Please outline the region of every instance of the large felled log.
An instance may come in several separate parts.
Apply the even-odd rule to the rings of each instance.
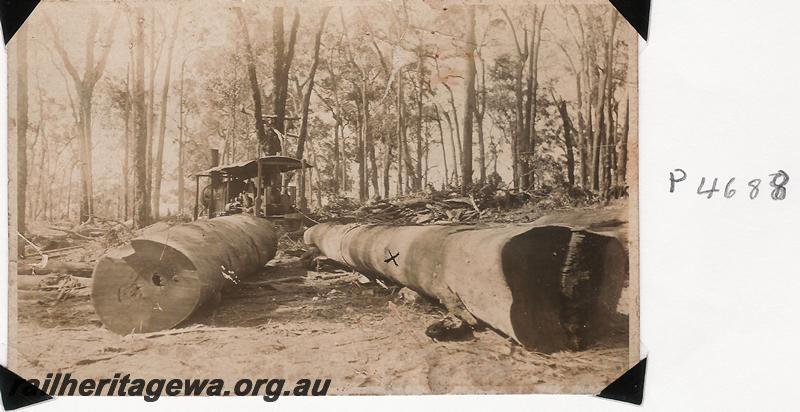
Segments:
[[[267,220],[247,215],[234,215],[174,226],[163,231],[133,239],[130,244],[110,251],[98,261],[93,274],[92,303],[104,326],[115,333],[124,334],[162,330],[178,325],[200,309],[218,302],[220,291],[226,284],[237,283],[239,277],[259,271],[276,254],[277,238],[273,225]]]
[[[387,277],[420,293],[437,299],[452,312],[468,322],[474,323],[476,318],[511,337],[529,349],[545,352],[583,348],[612,333],[610,324],[619,318],[616,308],[628,275],[628,258],[622,244],[617,238],[563,226],[454,226],[434,225],[428,226],[346,225],[324,223],[308,229],[303,237],[306,243],[316,246],[326,256],[368,274]]]

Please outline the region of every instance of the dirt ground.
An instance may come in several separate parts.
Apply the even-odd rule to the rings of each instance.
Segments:
[[[107,378],[118,372],[141,378],[221,378],[232,381],[242,378],[331,378],[330,394],[523,393],[553,393],[562,392],[597,393],[627,369],[627,337],[623,335],[581,352],[561,352],[550,355],[530,352],[490,329],[475,332],[475,340],[460,342],[437,342],[425,335],[426,327],[445,316],[443,308],[374,282],[367,283],[359,274],[342,270],[308,271],[296,257],[281,251],[265,271],[224,292],[217,310],[186,323],[181,329],[121,337],[105,330],[94,312],[89,297],[91,279],[68,277],[64,275],[19,276],[17,344],[10,347],[17,356],[16,370],[28,379],[56,372],[69,373],[78,378]]]

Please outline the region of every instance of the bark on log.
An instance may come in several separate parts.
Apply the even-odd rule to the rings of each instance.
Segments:
[[[622,243],[613,237],[563,226],[427,226],[343,225],[324,223],[308,229],[304,236],[305,243],[316,246],[324,255],[368,275],[383,276],[439,301],[454,314],[471,323],[478,319],[509,336],[529,349],[549,353],[562,350],[579,350],[613,333],[611,324],[620,319],[616,309],[628,276],[628,258]]]
[[[218,303],[221,289],[227,284],[238,283],[237,279],[257,271],[276,255],[277,239],[273,225],[267,220],[247,215],[234,215],[174,226],[164,231],[132,239],[131,244],[112,250],[99,260],[93,274],[92,300],[95,310],[106,328],[118,334],[150,332],[171,328],[178,325],[200,309]]]

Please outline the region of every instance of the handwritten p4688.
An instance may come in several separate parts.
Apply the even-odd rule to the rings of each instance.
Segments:
[[[772,200],[779,201],[785,200],[787,195],[787,185],[789,181],[789,175],[783,170],[778,170],[777,172],[769,174],[767,178],[755,177],[746,182],[746,186],[737,181],[736,177],[729,178],[723,188],[718,177],[708,179],[704,176],[700,176],[697,184],[696,194],[711,199],[716,193],[720,192],[727,200],[736,196],[740,190],[745,191],[750,200],[755,200],[766,191]],[[690,183],[688,174],[684,169],[677,168],[669,173],[669,189],[670,193],[675,193],[678,187],[684,184]]]

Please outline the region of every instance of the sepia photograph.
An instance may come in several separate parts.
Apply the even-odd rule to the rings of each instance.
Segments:
[[[282,395],[551,394],[597,394],[639,362],[638,33],[607,0],[265,0],[43,0],[8,44],[9,272],[8,367],[52,395],[73,395],[80,379],[100,383],[93,394],[160,396],[166,379],[187,379],[182,391],[167,395]]]

